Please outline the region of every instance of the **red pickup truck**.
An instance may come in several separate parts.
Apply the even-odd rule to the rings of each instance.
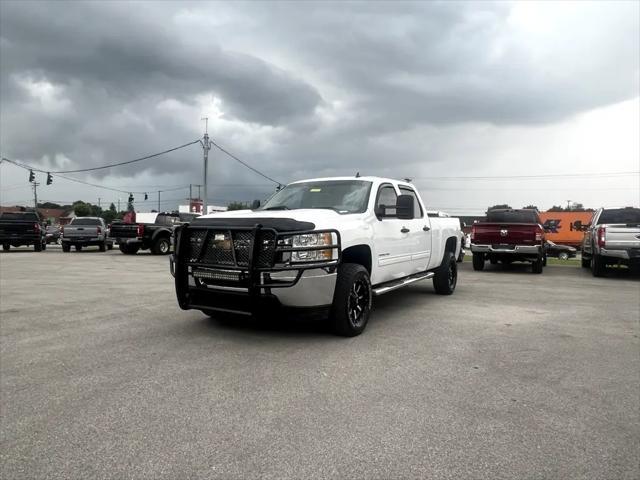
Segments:
[[[488,211],[486,221],[473,224],[471,234],[471,248],[473,255],[473,270],[482,270],[487,259],[492,265],[501,262],[507,264],[517,261],[532,262],[532,273],[542,273],[543,268],[546,264],[545,241],[545,230],[541,223],[537,210],[529,209],[516,210],[512,209],[497,209]]]

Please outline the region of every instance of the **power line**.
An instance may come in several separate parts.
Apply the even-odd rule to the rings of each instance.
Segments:
[[[280,182],[265,174],[248,164],[222,147],[213,141],[211,139],[210,142],[211,144],[230,157],[264,178],[269,180],[274,183],[278,185],[283,185],[283,182]]]
[[[31,169],[43,173],[59,174],[68,173],[76,173],[100,170],[133,163],[145,160],[159,156],[181,149],[199,142],[199,139],[194,141],[156,153],[142,157],[126,161],[96,167],[81,169],[53,171],[48,171],[33,167],[28,167]],[[16,162],[4,157],[1,158],[12,163],[17,164]]]
[[[573,177],[578,178],[599,177],[616,177],[626,175],[640,175],[640,171],[627,171],[625,172],[588,173],[566,174],[552,174],[530,175],[516,175],[494,176],[443,176],[421,177],[414,177],[413,180],[492,180],[505,179],[509,180],[518,179],[534,179],[557,178],[568,178]]]

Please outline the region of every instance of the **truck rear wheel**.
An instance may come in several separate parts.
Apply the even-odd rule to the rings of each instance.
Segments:
[[[434,288],[437,294],[444,295],[449,295],[454,292],[457,282],[457,264],[453,253],[449,252],[446,252],[441,266],[436,271],[433,280]]]
[[[42,243],[38,242],[39,243],[34,244],[34,251],[36,252],[40,252],[44,249],[41,247],[43,247]]]
[[[155,240],[151,249],[153,254],[158,255],[165,255],[170,253],[170,241],[168,237],[162,236]]]
[[[477,271],[480,271],[484,269],[484,265],[485,261],[484,258],[484,254],[480,253],[473,253],[473,269]]]
[[[4,251],[6,251],[10,250],[10,244],[3,244],[2,247]]]
[[[62,243],[62,248],[63,252],[70,252],[71,248],[70,244]]]
[[[330,314],[330,319],[335,333],[342,336],[349,337],[357,336],[363,332],[368,322],[370,314],[372,301],[372,292],[369,274],[366,268],[361,265],[352,263],[346,263],[339,266],[333,301]]]
[[[539,256],[536,260],[532,262],[532,273],[539,274],[543,273],[544,260],[542,256]]]
[[[586,259],[583,251],[581,254],[581,264],[582,268],[590,268],[591,264],[591,261],[589,257],[586,257]]]
[[[124,254],[132,255],[137,253],[140,247],[136,246],[132,246],[125,244],[120,244],[119,247],[120,251]]]
[[[606,269],[606,265],[601,256],[594,253],[591,258],[591,265],[592,275],[595,277],[601,277],[605,275]]]
[[[99,245],[99,251],[101,252],[105,252],[107,247],[106,244],[106,242],[103,242],[103,243]]]
[[[75,245],[75,250],[78,252],[82,250],[82,245]]]

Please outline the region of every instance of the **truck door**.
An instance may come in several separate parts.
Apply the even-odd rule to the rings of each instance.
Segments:
[[[413,274],[412,259],[411,221],[397,219],[395,206],[397,202],[397,193],[395,187],[389,183],[380,185],[377,193],[375,203],[375,211],[378,219],[373,224],[375,243],[375,249],[373,261],[377,263],[379,275],[375,282],[380,283]]]
[[[427,269],[431,255],[432,235],[429,219],[425,213],[415,191],[410,187],[401,185],[399,188],[401,195],[409,195],[413,197],[414,201],[414,212],[415,218],[407,222],[411,225],[406,227],[410,229],[409,235],[411,242],[411,249],[412,255],[411,262],[413,273],[419,272],[423,272]]]

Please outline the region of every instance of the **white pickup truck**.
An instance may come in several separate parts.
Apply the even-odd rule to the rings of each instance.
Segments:
[[[334,330],[342,336],[356,336],[365,329],[371,310],[372,298],[420,280],[432,278],[436,294],[452,295],[457,283],[456,259],[459,255],[461,234],[459,219],[430,217],[417,191],[410,183],[377,177],[338,177],[307,180],[290,183],[257,209],[227,212],[203,216],[176,229],[176,250],[170,261],[179,305],[183,309],[197,309],[210,315],[217,311],[247,314],[263,312],[271,306],[298,308],[326,308]]]

